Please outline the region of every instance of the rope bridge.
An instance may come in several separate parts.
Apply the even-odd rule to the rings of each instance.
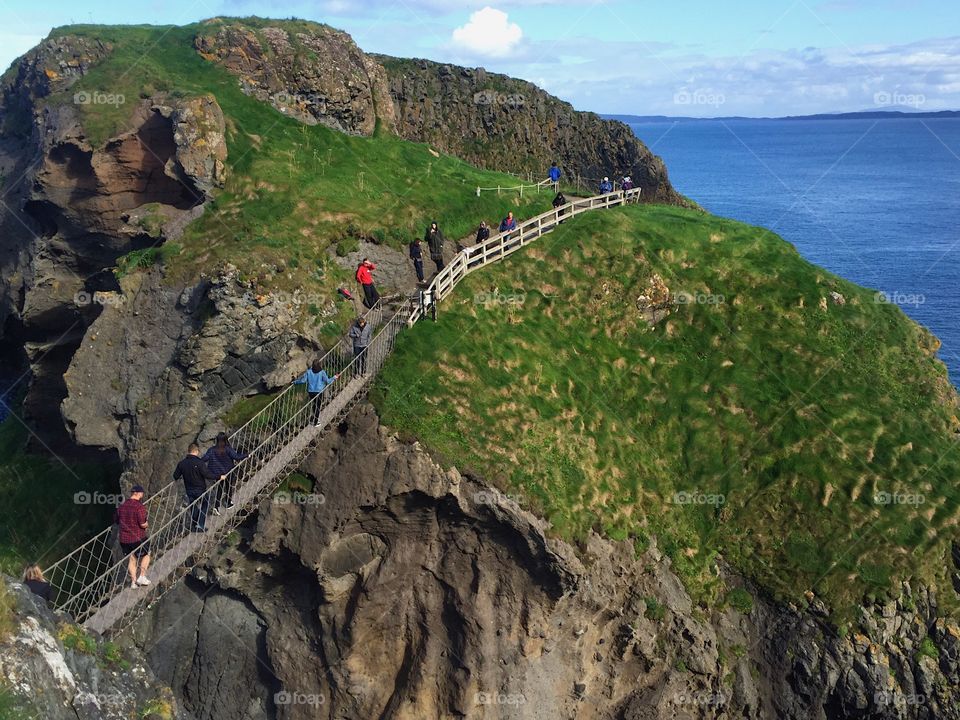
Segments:
[[[416,298],[386,313],[380,304],[366,314],[375,332],[364,358],[357,362],[349,338],[344,338],[320,360],[325,370],[340,377],[312,402],[301,386],[287,386],[252,418],[230,435],[230,445],[246,455],[224,478],[213,483],[197,500],[187,506],[179,482],[170,482],[145,501],[148,513],[151,565],[147,574],[154,583],[148,587],[129,588],[126,557],[119,548],[114,527],[109,527],[49,567],[45,574],[53,589],[52,604],[94,632],[122,631],[200,562],[271,495],[288,476],[296,470],[318,440],[365,397],[372,382],[392,352],[397,335],[429,313],[436,318],[437,306],[468,273],[504,258],[557,227],[561,221],[590,210],[607,208],[639,200],[640,189],[576,200],[520,223],[515,230],[497,235],[480,244],[461,251]],[[208,511],[205,533],[192,532],[194,515],[202,505],[212,509],[219,498],[232,500],[232,506],[221,508],[219,516]]]

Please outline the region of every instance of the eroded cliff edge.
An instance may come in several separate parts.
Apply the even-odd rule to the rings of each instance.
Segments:
[[[263,505],[255,524],[244,527],[220,553],[164,599],[137,625],[136,636],[160,677],[178,692],[187,710],[200,720],[235,718],[626,718],[954,718],[960,716],[958,657],[960,629],[937,618],[934,594],[906,587],[901,601],[863,609],[860,632],[840,638],[829,627],[814,598],[808,608],[778,607],[757,596],[751,607],[705,609],[695,606],[655,545],[638,557],[631,542],[613,543],[594,536],[577,549],[550,537],[542,522],[478,479],[439,465],[419,446],[382,427],[372,407],[362,405],[307,459],[301,470],[317,480],[312,491],[282,492]],[[938,657],[919,646],[929,634]]]

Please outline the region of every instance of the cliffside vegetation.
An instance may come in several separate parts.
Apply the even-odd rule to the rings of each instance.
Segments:
[[[942,606],[956,609],[949,546],[958,517],[956,405],[944,366],[933,356],[937,341],[876,295],[804,261],[793,247],[768,231],[676,208],[635,206],[576,218],[530,249],[467,280],[441,308],[440,319],[404,335],[378,384],[377,402],[387,424],[413,434],[462,469],[473,468],[550,519],[558,535],[578,540],[591,528],[644,547],[652,533],[702,600],[718,600],[725,592],[714,565],[720,556],[783,599],[805,604],[812,590],[843,620],[860,601],[898,595],[899,581],[916,578],[936,585]]]
[[[177,96],[212,94],[223,111],[227,123],[228,167],[226,186],[172,248],[150,257],[164,260],[175,278],[188,279],[224,259],[255,275],[264,264],[281,264],[286,271],[273,276],[273,285],[281,287],[313,287],[320,293],[349,278],[326,255],[327,248],[354,249],[360,236],[398,246],[421,234],[430,221],[437,220],[451,240],[467,234],[483,219],[496,220],[510,208],[524,216],[549,208],[549,194],[485,193],[476,198],[475,187],[516,186],[516,177],[478,169],[456,158],[431,151],[426,145],[404,141],[382,130],[370,137],[352,136],[318,125],[306,125],[242,91],[236,76],[198,54],[193,41],[199,32],[212,32],[208,23],[176,27],[138,26],[72,26],[56,29],[55,35],[86,37],[108,43],[111,51],[67,91],[49,102],[70,102],[76,93],[104,93],[125,98],[125,103],[92,103],[78,105],[91,144],[100,145],[112,136],[131,129],[133,104],[168,93]],[[269,24],[295,31],[314,24],[277,21]]]

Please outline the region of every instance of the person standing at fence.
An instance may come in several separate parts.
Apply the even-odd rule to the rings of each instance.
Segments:
[[[613,185],[610,181],[608,177],[604,177],[599,186],[599,190],[600,194],[604,194],[609,193],[613,191]]]
[[[561,176],[561,172],[555,161],[551,166],[549,173],[549,177],[556,190]]]
[[[475,242],[475,244],[480,244],[485,241],[489,239],[490,235],[490,231],[489,227],[485,221],[482,221],[477,231]]]
[[[339,378],[339,375],[335,375],[331,378],[323,369],[319,359],[315,359],[310,367],[298,378],[293,381],[293,384],[306,384],[308,395],[315,407],[314,424],[319,427],[321,423],[321,406],[319,398],[326,388]]]
[[[436,264],[437,272],[443,271],[444,266],[443,251],[444,237],[438,226],[437,222],[433,222],[428,228],[423,239],[428,245],[430,252],[431,260]]]
[[[230,474],[238,462],[246,458],[246,454],[240,453],[230,446],[226,433],[220,431],[216,438],[215,444],[204,454],[203,459],[213,474],[229,478],[221,484],[212,502],[214,514],[219,515],[219,507],[223,506],[230,507],[234,504],[232,498],[234,486],[236,485],[236,477],[231,478]]]
[[[517,224],[512,212],[511,210],[507,215],[500,223],[499,230],[501,233],[505,232],[509,232],[515,230],[517,226]]]
[[[51,585],[46,580],[40,567],[34,563],[25,567],[23,574],[23,582],[32,593],[49,603],[51,600]]]
[[[622,181],[621,186],[624,191],[630,191],[633,187],[633,182],[630,176],[625,176]]]
[[[373,308],[380,299],[379,295],[374,283],[372,272],[376,269],[376,265],[368,260],[368,258],[363,258],[362,262],[358,266],[356,272],[356,279],[361,285],[364,295],[364,305],[368,308]]]
[[[367,351],[371,341],[372,335],[372,326],[370,326],[365,318],[359,317],[355,322],[350,329],[348,334],[352,341],[353,347],[353,351],[357,364],[357,372],[361,375],[366,375],[367,355]]]
[[[129,498],[119,505],[115,512],[114,523],[119,526],[118,539],[123,553],[129,556],[128,565],[128,572],[131,582],[131,588],[150,585],[151,581],[146,576],[150,563],[150,550],[148,538],[148,517],[146,508],[142,501],[144,496],[144,488],[140,485],[133,485]]]
[[[562,192],[558,192],[552,202],[552,206],[558,210],[558,220],[564,213],[564,211],[559,209],[563,206],[567,204],[567,200]],[[563,223],[565,220],[559,220],[559,223]]]
[[[409,256],[413,263],[414,269],[416,273],[419,285],[424,283],[423,255],[420,238],[416,238],[411,242],[409,244]]]
[[[174,480],[183,480],[185,492],[187,496],[188,504],[194,506],[191,512],[192,528],[193,532],[206,532],[205,524],[210,499],[206,493],[208,480],[215,481],[224,479],[224,475],[217,475],[209,469],[207,465],[200,456],[200,448],[195,442],[189,446],[187,456],[178,463],[173,475]]]

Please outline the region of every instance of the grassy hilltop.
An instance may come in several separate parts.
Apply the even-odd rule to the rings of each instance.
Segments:
[[[308,126],[241,91],[238,78],[219,65],[204,59],[192,45],[199,32],[211,32],[211,24],[201,23],[184,26],[69,26],[56,29],[52,35],[94,38],[110,45],[110,54],[67,90],[49,98],[48,103],[71,103],[75,92],[107,92],[125,97],[126,103],[77,105],[87,137],[96,147],[118,134],[132,130],[132,108],[139,99],[213,94],[224,113],[227,126],[228,182],[200,219],[190,225],[176,244],[129,259],[135,264],[162,259],[175,279],[188,279],[225,258],[254,275],[263,263],[283,263],[290,276],[278,275],[273,284],[327,291],[348,278],[326,255],[331,246],[343,252],[354,249],[359,235],[398,246],[421,234],[429,221],[438,220],[450,239],[466,235],[483,219],[499,219],[508,208],[526,216],[549,208],[549,194],[484,193],[477,199],[475,187],[516,186],[517,177],[478,169],[452,156],[431,152],[427,145],[409,142],[380,130],[372,137],[349,136],[321,125]],[[245,19],[243,24],[256,28],[266,24],[298,30],[304,22]]]
[[[956,416],[945,368],[934,356],[936,340],[876,295],[808,263],[790,245],[768,231],[676,208],[636,206],[581,216],[514,258],[471,276],[441,308],[440,319],[404,335],[378,386],[377,402],[388,425],[409,430],[456,465],[477,469],[548,517],[560,536],[576,539],[592,528],[615,538],[633,538],[640,550],[652,533],[699,596],[708,600],[723,591],[712,567],[718,554],[782,598],[801,602],[812,589],[842,616],[865,596],[884,597],[900,580],[916,576],[939,585],[944,606],[956,601],[949,580],[949,539],[958,516]],[[671,306],[669,315],[652,326],[636,306],[637,297],[665,291],[682,302]]]

